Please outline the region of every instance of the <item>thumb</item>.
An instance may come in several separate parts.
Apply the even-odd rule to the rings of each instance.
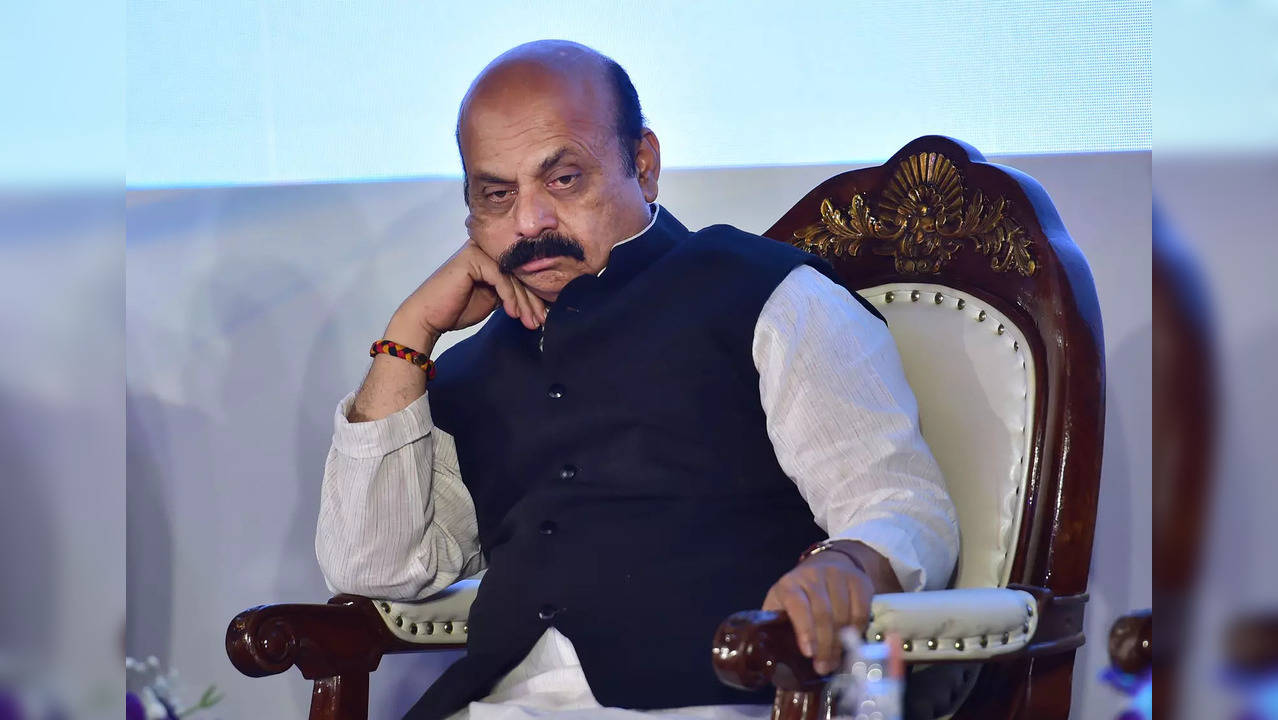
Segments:
[[[773,590],[770,589],[762,604],[761,609],[766,611],[783,610],[784,608],[783,604],[777,599]]]

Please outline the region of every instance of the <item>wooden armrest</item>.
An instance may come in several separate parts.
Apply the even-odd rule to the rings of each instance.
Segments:
[[[958,590],[882,595],[875,597],[871,623],[875,636],[892,632],[917,631],[919,626],[943,625],[961,612],[974,617],[973,603],[988,598],[995,617],[983,632],[997,633],[992,641],[984,643],[970,639],[947,652],[942,651],[941,638],[907,640],[906,663],[961,663],[999,661],[1043,656],[1071,651],[1083,644],[1082,620],[1087,594],[1057,597],[1049,590],[1016,585],[991,591]],[[774,704],[774,718],[810,718],[818,715],[826,678],[816,673],[810,659],[801,654],[789,617],[783,612],[752,610],[733,614],[723,621],[716,632],[712,653],[714,672],[724,684],[753,691],[772,685],[778,690]],[[929,623],[926,608],[935,607],[936,623]],[[1011,617],[1009,610],[1014,603],[1017,617]],[[899,621],[910,627],[894,627]]]
[[[369,673],[376,669],[384,654],[462,648],[466,646],[464,626],[456,642],[424,638],[416,642],[397,637],[388,624],[401,620],[404,615],[392,612],[391,603],[353,595],[337,595],[326,604],[282,604],[258,606],[241,612],[228,625],[225,645],[228,656],[238,671],[252,677],[278,674],[295,665],[306,679],[315,680],[310,713],[311,720],[367,720]]]
[[[770,684],[783,691],[800,691],[821,690],[826,679],[814,670],[811,660],[800,652],[792,624],[785,612],[752,610],[735,613],[722,622],[716,632],[713,650],[713,662],[715,673],[724,684],[741,689],[758,690]]]
[[[1147,609],[1130,613],[1119,617],[1111,627],[1108,640],[1108,652],[1111,665],[1121,671],[1133,675],[1142,673],[1152,668],[1152,611]]]
[[[352,595],[337,595],[326,604],[281,604],[257,606],[240,613],[229,624],[226,637],[226,651],[234,666],[245,675],[256,677],[278,674],[296,665],[306,679],[317,679],[352,673],[366,673],[375,670],[384,654],[442,649],[465,648],[465,641],[424,644],[402,640],[391,633],[374,599]]]

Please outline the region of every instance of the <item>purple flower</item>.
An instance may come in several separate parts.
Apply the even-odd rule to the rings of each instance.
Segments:
[[[126,720],[146,720],[146,713],[145,708],[140,698],[132,692],[128,692],[125,699],[126,709]]]
[[[24,716],[20,705],[16,696],[8,692],[4,689],[0,687],[0,720],[21,720]]]

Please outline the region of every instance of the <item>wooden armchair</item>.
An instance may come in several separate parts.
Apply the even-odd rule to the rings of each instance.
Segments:
[[[883,165],[844,173],[819,184],[764,234],[817,252],[887,318],[919,404],[922,430],[941,466],[958,510],[962,544],[953,590],[877,596],[867,637],[900,634],[911,671],[907,716],[1067,718],[1074,651],[1080,647],[1101,460],[1104,412],[1104,358],[1100,316],[1090,272],[1040,184],[1017,170],[987,163],[975,149],[946,137],[928,136],[909,143]],[[422,603],[399,603],[339,595],[327,605],[269,605],[246,610],[231,621],[226,648],[234,666],[252,677],[279,673],[294,665],[314,683],[311,720],[366,718],[368,678],[383,654],[465,646],[467,611],[478,581],[470,580]],[[745,608],[721,624],[707,658],[723,681],[744,688],[777,687],[774,718],[824,717],[825,684],[798,651],[787,617]]]
[[[958,510],[962,547],[953,590],[876,597],[868,635],[901,634],[907,662],[930,665],[926,672],[911,672],[908,716],[1067,718],[1074,651],[1083,642],[1082,625],[1100,475],[1104,412],[1104,353],[1098,302],[1087,263],[1070,239],[1046,192],[1035,180],[1011,168],[988,164],[976,149],[951,139],[929,135],[909,143],[882,166],[843,173],[818,185],[764,234],[800,245],[830,260],[842,277],[886,317],[919,404],[922,430],[941,466]],[[725,682],[751,688],[768,678],[778,687],[777,708],[796,718],[818,716],[820,684],[803,658],[789,653],[788,622],[754,610],[733,617],[720,628],[715,657],[716,669]],[[1021,617],[998,616],[1004,604],[1026,608]]]

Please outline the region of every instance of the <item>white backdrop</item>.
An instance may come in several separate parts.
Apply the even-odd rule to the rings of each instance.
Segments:
[[[226,624],[237,611],[263,602],[322,601],[327,595],[314,558],[313,539],[322,469],[336,400],[358,384],[368,364],[367,351],[398,302],[462,242],[464,212],[457,179],[378,183],[140,191],[128,194],[127,287],[128,650],[133,656],[154,654],[180,668],[192,694],[209,681],[225,689],[221,717],[305,717],[310,687],[296,671],[269,679],[245,679],[231,667],[222,649]],[[1109,383],[1104,465],[1087,625],[1090,640],[1076,665],[1075,718],[1113,717],[1120,698],[1095,679],[1104,664],[1108,624],[1121,612],[1150,605],[1150,154],[1134,152],[995,158],[1037,177],[1054,199],[1069,230],[1092,264],[1104,317]],[[660,200],[692,228],[723,221],[759,233],[816,183],[849,165],[670,171],[663,178]],[[456,655],[388,658],[373,679],[373,718],[397,717]]]
[[[457,107],[470,82],[492,58],[521,43],[542,38],[569,38],[615,58],[630,74],[662,144],[665,167],[758,166],[776,164],[860,162],[881,158],[917,135],[936,133],[963,138],[988,153],[1081,152],[1149,149],[1151,131],[1151,0],[810,0],[790,4],[764,0],[651,0],[601,3],[590,0],[488,0],[481,5],[374,0],[340,3],[300,3],[295,0],[130,0],[128,18],[128,183],[147,188],[457,175],[461,169],[453,138]],[[1264,30],[1254,29],[1255,45],[1263,48]]]

